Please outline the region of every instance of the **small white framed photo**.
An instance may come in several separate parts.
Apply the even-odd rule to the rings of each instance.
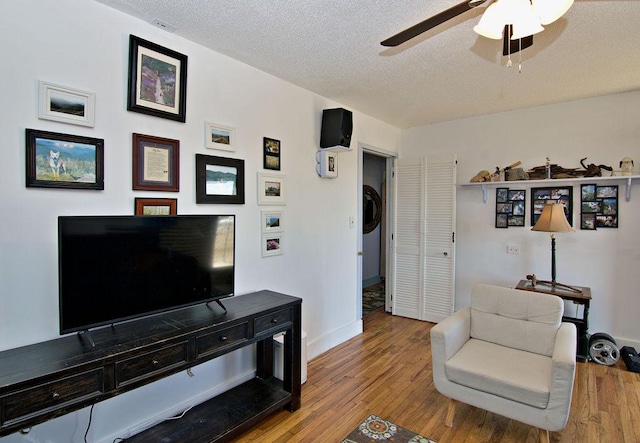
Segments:
[[[211,122],[205,122],[205,144],[206,148],[233,152],[236,151],[235,129],[232,127]]]
[[[283,211],[274,211],[262,210],[261,213],[261,229],[262,233],[283,232],[284,227]]]
[[[91,127],[95,126],[95,93],[91,92],[74,89],[50,83],[43,81],[39,81],[39,111],[38,118],[43,119]]]
[[[271,233],[269,234],[264,234],[262,237],[262,257],[268,257],[283,254],[283,233]]]
[[[285,205],[285,176],[280,174],[260,173],[259,171],[258,176],[258,205]]]

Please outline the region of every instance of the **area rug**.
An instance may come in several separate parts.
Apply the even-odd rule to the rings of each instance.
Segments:
[[[363,312],[363,315],[366,315],[381,307],[385,305],[385,294],[384,283],[374,285],[363,289],[363,304],[362,308]]]
[[[417,443],[436,443],[436,442],[395,424],[387,420],[381,418],[375,415],[370,415],[341,442],[344,443],[359,443],[382,442]]]

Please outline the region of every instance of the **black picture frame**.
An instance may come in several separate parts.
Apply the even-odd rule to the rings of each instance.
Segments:
[[[495,228],[522,227],[525,225],[526,202],[526,190],[514,190],[507,188],[496,188],[496,207]]]
[[[203,204],[245,204],[245,183],[244,160],[206,155],[202,154],[196,154],[196,203]]]
[[[531,188],[531,226],[534,226],[538,220],[546,203],[551,200],[557,203],[563,203],[565,215],[569,224],[573,227],[573,186],[569,186],[565,187],[549,187]]]
[[[181,122],[186,122],[187,72],[188,56],[130,34],[128,93],[127,110]]]
[[[583,230],[595,230],[598,228],[617,228],[619,215],[618,206],[618,185],[599,186],[595,184],[583,184],[581,187],[581,203],[580,228]]]
[[[179,156],[180,144],[179,140],[134,133],[132,144],[132,190],[179,192],[179,173]]]
[[[103,139],[31,129],[26,128],[25,133],[26,157],[26,187],[73,189],[104,190],[104,143]]]
[[[281,170],[281,142],[278,140],[266,137],[263,137],[263,168],[270,170]]]

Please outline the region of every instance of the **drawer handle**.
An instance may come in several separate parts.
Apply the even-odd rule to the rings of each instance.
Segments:
[[[52,394],[52,398],[54,399],[58,399],[60,396],[57,392],[53,392]]]
[[[222,342],[226,342],[228,339],[228,337],[226,336],[220,336],[220,341]]]
[[[276,324],[278,323],[278,319],[276,318],[272,318],[271,323]]]

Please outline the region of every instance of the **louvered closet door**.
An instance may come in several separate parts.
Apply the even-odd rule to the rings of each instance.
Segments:
[[[446,155],[410,160],[397,160],[395,169],[396,191],[396,202],[394,244],[394,256],[395,286],[393,290],[393,314],[433,322],[438,322],[453,313],[455,286],[455,198],[456,156]]]

